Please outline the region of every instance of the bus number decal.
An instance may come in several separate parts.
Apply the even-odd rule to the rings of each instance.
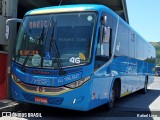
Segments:
[[[73,74],[75,75],[70,75],[65,77],[59,78],[57,79],[58,83],[70,82],[70,81],[78,79],[80,76],[80,74]]]

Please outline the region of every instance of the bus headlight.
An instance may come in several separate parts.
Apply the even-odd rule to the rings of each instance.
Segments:
[[[76,88],[82,85],[89,80],[90,80],[91,76],[89,76],[87,77],[82,79],[71,83],[66,85],[65,86],[72,89],[75,88]]]
[[[12,73],[11,78],[12,76],[12,81],[13,79],[16,83],[20,83],[21,82],[19,78],[15,75]]]

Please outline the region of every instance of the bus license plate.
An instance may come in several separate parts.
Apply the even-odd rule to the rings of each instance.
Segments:
[[[35,102],[46,103],[48,103],[48,99],[46,98],[35,97]]]

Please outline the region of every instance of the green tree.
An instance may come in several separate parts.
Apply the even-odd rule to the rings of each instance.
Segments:
[[[158,42],[149,42],[155,47],[156,51],[156,65],[159,66],[160,66],[160,41]]]

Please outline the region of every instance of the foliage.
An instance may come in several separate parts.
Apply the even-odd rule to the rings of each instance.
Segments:
[[[156,51],[156,62],[157,60],[156,65],[159,66],[160,66],[160,42],[149,42],[155,47]]]

